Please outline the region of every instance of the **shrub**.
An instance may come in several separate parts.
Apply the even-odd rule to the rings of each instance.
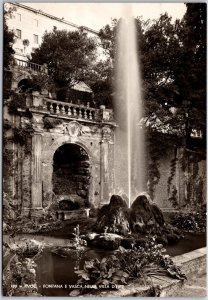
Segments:
[[[14,243],[10,245],[4,243],[3,262],[3,292],[4,296],[37,296],[38,294],[37,290],[36,271],[36,266],[35,259],[39,256],[43,249],[43,245],[41,243],[34,240],[25,240],[19,242],[19,244]]]
[[[46,117],[43,119],[44,127],[46,129],[52,129],[61,124],[62,124],[62,120],[52,118]]]
[[[174,216],[171,221],[172,225],[178,228],[187,232],[193,231],[196,232],[205,232],[206,230],[206,208],[202,208],[200,212],[196,212],[180,213]]]
[[[164,275],[182,280],[186,279],[186,275],[182,274],[180,268],[175,265],[169,255],[164,254],[166,251],[161,244],[156,244],[155,237],[147,237],[141,246],[133,249],[127,250],[121,247],[115,252],[115,255],[111,255],[100,260],[96,258],[85,262],[83,269],[76,272],[80,278],[77,284],[88,285],[95,285],[99,288],[103,285],[107,285],[111,286],[115,284],[127,284],[130,280],[139,279],[141,284],[145,284],[149,283],[150,278],[156,275]]]

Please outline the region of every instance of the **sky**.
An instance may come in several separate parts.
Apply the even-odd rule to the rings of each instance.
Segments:
[[[120,18],[126,10],[130,8],[134,16],[142,16],[145,20],[149,18],[152,19],[158,18],[162,13],[167,12],[174,20],[177,18],[182,18],[186,10],[186,6],[182,3],[100,3],[62,3],[58,2],[38,3],[39,2],[33,3],[25,2],[21,4],[23,4],[39,10],[39,9],[52,15],[61,18],[63,17],[65,20],[73,23],[91,28],[95,30],[99,30],[107,24],[110,24],[112,18]]]

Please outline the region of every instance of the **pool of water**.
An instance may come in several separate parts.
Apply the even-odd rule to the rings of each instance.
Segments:
[[[74,257],[69,257],[65,258],[53,253],[49,249],[45,249],[40,258],[36,262],[38,266],[37,269],[37,278],[39,291],[42,295],[49,296],[68,296],[70,291],[74,289],[73,287],[70,287],[70,285],[74,285],[77,283],[78,277],[76,273],[74,273],[75,262]],[[107,255],[103,250],[93,249],[88,249],[83,255],[83,257],[80,263],[81,269],[85,260],[89,260],[96,257],[100,259]],[[54,283],[56,285],[60,285],[60,287],[53,287]],[[109,255],[113,253],[109,251]]]
[[[50,248],[44,250],[42,255],[38,258],[37,263],[37,279],[38,283],[39,291],[42,295],[49,296],[68,296],[70,290],[73,289],[68,285],[75,285],[79,277],[74,273],[75,261],[73,255],[65,258],[53,253],[51,253]],[[181,240],[175,245],[171,245],[166,246],[167,254],[174,256],[183,254],[206,246],[206,234],[197,234],[187,233],[185,238]],[[105,256],[113,253],[111,251],[107,252],[99,249],[87,249],[83,255],[83,257],[80,263],[80,267],[82,267],[85,261],[96,257],[100,259]],[[67,240],[56,238],[53,241],[53,245],[62,246],[67,246]],[[51,244],[53,238],[47,237],[41,237],[42,240],[48,244]],[[59,285],[55,287],[53,285]]]
[[[184,238],[185,239],[181,239],[176,245],[169,245],[165,246],[167,253],[171,256],[175,256],[183,254],[194,250],[199,249],[206,246],[206,233],[197,233],[199,234],[193,233],[187,233]]]

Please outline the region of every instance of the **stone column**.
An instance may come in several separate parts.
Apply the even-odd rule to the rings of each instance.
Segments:
[[[108,168],[109,170],[108,161],[108,144],[106,141],[102,141],[101,144],[101,153],[100,151],[101,157],[100,167],[101,177],[100,185],[101,183],[101,202],[100,204],[101,206],[109,202],[109,196],[108,177]]]
[[[101,150],[101,161],[100,165],[101,167],[101,201],[100,205],[104,204],[109,203],[110,197],[110,192],[112,195],[113,191],[113,182],[109,182],[114,180],[114,166],[113,157],[111,157],[113,153],[112,149],[113,145],[113,138],[114,140],[113,130],[108,126],[104,126],[102,129]]]
[[[32,138],[32,188],[31,186],[32,209],[38,209],[42,208],[42,169],[41,158],[42,140],[42,136],[39,132],[35,132]]]

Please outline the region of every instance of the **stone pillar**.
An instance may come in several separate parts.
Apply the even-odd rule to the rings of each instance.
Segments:
[[[32,206],[31,204],[32,209],[38,209],[42,208],[42,166],[41,159],[42,139],[42,135],[39,133],[35,132],[32,138],[32,185],[31,190]]]
[[[101,180],[100,185],[101,183],[101,202],[100,204],[101,206],[109,202],[109,196],[108,177],[108,170],[110,166],[108,166],[108,144],[106,141],[102,141],[101,144],[101,160],[100,164]]]
[[[101,150],[101,160],[100,164],[101,170],[101,201],[100,205],[104,204],[109,203],[110,198],[110,194],[114,193],[113,192],[113,189],[114,183],[109,181],[114,181],[114,166],[113,157],[111,157],[114,153],[113,149],[114,139],[113,129],[108,126],[104,126],[102,129]]]

